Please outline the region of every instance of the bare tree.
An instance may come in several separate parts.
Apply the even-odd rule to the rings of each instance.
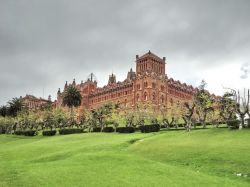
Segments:
[[[242,129],[244,125],[244,122],[246,114],[250,115],[249,114],[249,105],[250,93],[248,88],[247,93],[245,88],[243,92],[244,93],[240,93],[239,89],[238,91],[231,89],[230,88],[234,101],[235,99],[236,105],[236,113],[239,115],[241,123],[240,122],[239,129]]]
[[[185,113],[183,115],[183,120],[184,120],[186,124],[186,128],[188,132],[189,131],[191,130],[192,122],[192,117],[194,113],[195,106],[194,102],[193,104],[190,104],[186,102],[185,101],[184,106],[186,109]]]

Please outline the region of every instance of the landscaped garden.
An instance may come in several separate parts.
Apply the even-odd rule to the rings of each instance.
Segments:
[[[108,133],[86,133],[62,136],[58,135],[51,137],[45,137],[41,135],[30,137],[11,135],[1,135],[0,138],[0,186],[6,187],[19,186],[33,186],[144,186],[250,186],[250,146],[249,142],[250,136],[250,131],[246,129],[240,131],[230,130],[227,128],[213,128],[203,129],[201,128],[190,132],[179,130],[164,130],[154,133],[134,133],[130,134]]]
[[[66,93],[64,98],[65,108],[55,108],[49,103],[38,110],[28,110],[23,104],[21,99],[15,98],[8,102],[8,105],[0,108],[0,187],[21,186],[25,187],[54,186],[162,186],[250,186],[250,120],[245,116],[249,116],[249,90],[248,99],[243,102],[234,99],[236,95],[228,92],[216,102],[204,88],[197,91],[193,102],[178,103],[172,107],[172,111],[163,107],[156,110],[151,103],[136,106],[132,109],[124,108],[116,104],[108,103],[91,110],[85,110],[82,114],[77,116],[74,110],[81,104],[81,96],[78,90],[72,87]]]

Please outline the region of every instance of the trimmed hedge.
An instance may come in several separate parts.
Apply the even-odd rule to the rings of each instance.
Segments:
[[[248,119],[250,118],[246,119],[247,123],[247,127],[250,128],[250,119]]]
[[[114,132],[114,128],[112,127],[104,127],[103,130],[103,132]]]
[[[59,132],[60,135],[75,134],[80,133],[84,133],[84,129],[78,128],[72,128],[70,129],[60,129]]]
[[[205,122],[206,126],[209,126],[214,124],[211,122],[206,122],[206,124]]]
[[[54,136],[55,135],[57,131],[55,130],[50,130],[52,131],[48,130],[46,130],[42,132],[43,136]]]
[[[31,136],[36,136],[38,134],[37,131],[33,130],[28,130],[24,131],[15,131],[15,133],[13,134],[18,135]]]
[[[240,121],[238,120],[231,120],[227,121],[227,124],[230,129],[238,129],[239,127]]]
[[[160,125],[158,124],[154,124],[150,125],[140,126],[140,129],[142,133],[157,132],[160,130]]]
[[[202,126],[202,123],[201,122],[197,122],[196,121],[195,126]]]
[[[116,130],[116,132],[121,133],[134,133],[135,131],[136,130],[132,127],[118,127]]]
[[[93,128],[92,131],[93,132],[101,132],[101,128],[99,127],[95,127],[97,128]]]
[[[180,123],[179,122],[178,127],[185,127],[187,125],[184,123]]]

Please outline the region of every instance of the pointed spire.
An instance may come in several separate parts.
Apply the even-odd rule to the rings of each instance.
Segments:
[[[64,90],[67,89],[68,85],[67,80],[64,87]]]
[[[59,87],[57,94],[60,94],[61,92]]]
[[[51,95],[48,96],[48,101],[51,101]]]
[[[75,79],[74,77],[72,85],[73,83],[74,87],[76,84]]]

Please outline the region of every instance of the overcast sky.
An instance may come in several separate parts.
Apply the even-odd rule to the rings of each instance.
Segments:
[[[185,0],[181,1],[153,0],[104,0],[0,0],[0,105],[4,104],[13,97],[18,97],[27,93],[40,97],[47,97],[50,93],[55,100],[57,89],[63,87],[66,80],[71,82],[74,77],[79,84],[81,80],[85,80],[92,71],[96,76],[100,87],[108,82],[108,75],[114,72],[117,76],[117,80],[124,80],[127,72],[131,67],[135,67],[135,54],[142,55],[150,50],[161,57],[165,56],[167,61],[166,70],[167,76],[197,86],[203,78],[208,84],[208,88],[212,93],[223,94],[223,87],[239,88],[250,87],[250,0]]]

